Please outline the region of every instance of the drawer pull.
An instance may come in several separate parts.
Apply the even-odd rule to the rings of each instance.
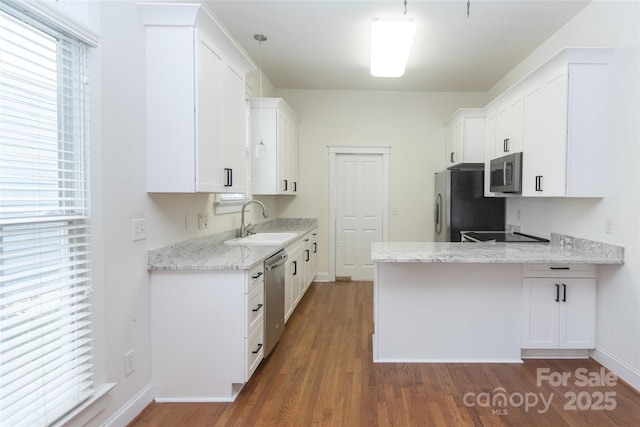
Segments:
[[[263,275],[263,272],[261,271],[257,273],[252,276],[252,279],[256,279]]]
[[[254,312],[258,312],[263,306],[263,304],[258,304],[258,306],[254,309],[251,310]]]
[[[252,351],[253,354],[257,354],[263,346],[263,344],[261,343],[259,344],[258,345],[258,346],[256,350]]]
[[[552,267],[554,266],[550,267],[551,270],[570,270],[570,267]]]

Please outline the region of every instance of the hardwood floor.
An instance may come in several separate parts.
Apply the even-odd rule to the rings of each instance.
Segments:
[[[595,385],[602,367],[593,360],[529,360],[522,364],[372,364],[371,335],[373,331],[372,312],[372,284],[368,282],[313,283],[287,324],[283,338],[268,359],[264,361],[234,403],[153,403],[131,423],[130,427],[166,426],[462,426],[640,426],[640,394],[614,377],[610,377],[608,386]],[[564,386],[551,384],[561,375],[570,375]],[[540,370],[548,369],[548,377],[543,378]],[[420,334],[420,325],[416,325],[416,340]],[[591,378],[591,382],[584,384],[583,377]]]

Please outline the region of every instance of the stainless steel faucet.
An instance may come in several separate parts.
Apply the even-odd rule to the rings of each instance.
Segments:
[[[245,227],[245,209],[249,204],[254,203],[259,204],[262,208],[262,214],[264,218],[268,218],[268,213],[266,208],[264,204],[257,200],[250,200],[243,204],[241,211],[241,223],[240,228],[238,232],[239,237],[246,237],[251,231],[249,228],[251,224],[247,224]]]

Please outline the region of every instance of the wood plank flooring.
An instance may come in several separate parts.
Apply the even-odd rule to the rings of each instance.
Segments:
[[[619,380],[609,379],[615,385],[601,386],[594,384],[602,367],[593,360],[530,360],[520,364],[372,364],[371,336],[373,329],[372,283],[368,282],[313,283],[287,324],[283,337],[268,359],[264,361],[234,403],[153,403],[131,423],[130,427],[167,426],[337,426],[343,427],[372,426],[626,426],[640,426],[640,394]],[[538,369],[547,369],[551,379],[569,374],[566,386],[539,379]],[[591,377],[591,383],[581,384],[584,376]],[[416,325],[416,340],[420,335],[420,326]]]

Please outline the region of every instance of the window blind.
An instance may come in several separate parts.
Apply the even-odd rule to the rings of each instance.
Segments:
[[[57,31],[3,2],[0,6],[0,425],[23,426],[50,425],[90,396],[93,391],[91,332],[90,229],[89,195],[88,108],[86,84],[86,45]]]

